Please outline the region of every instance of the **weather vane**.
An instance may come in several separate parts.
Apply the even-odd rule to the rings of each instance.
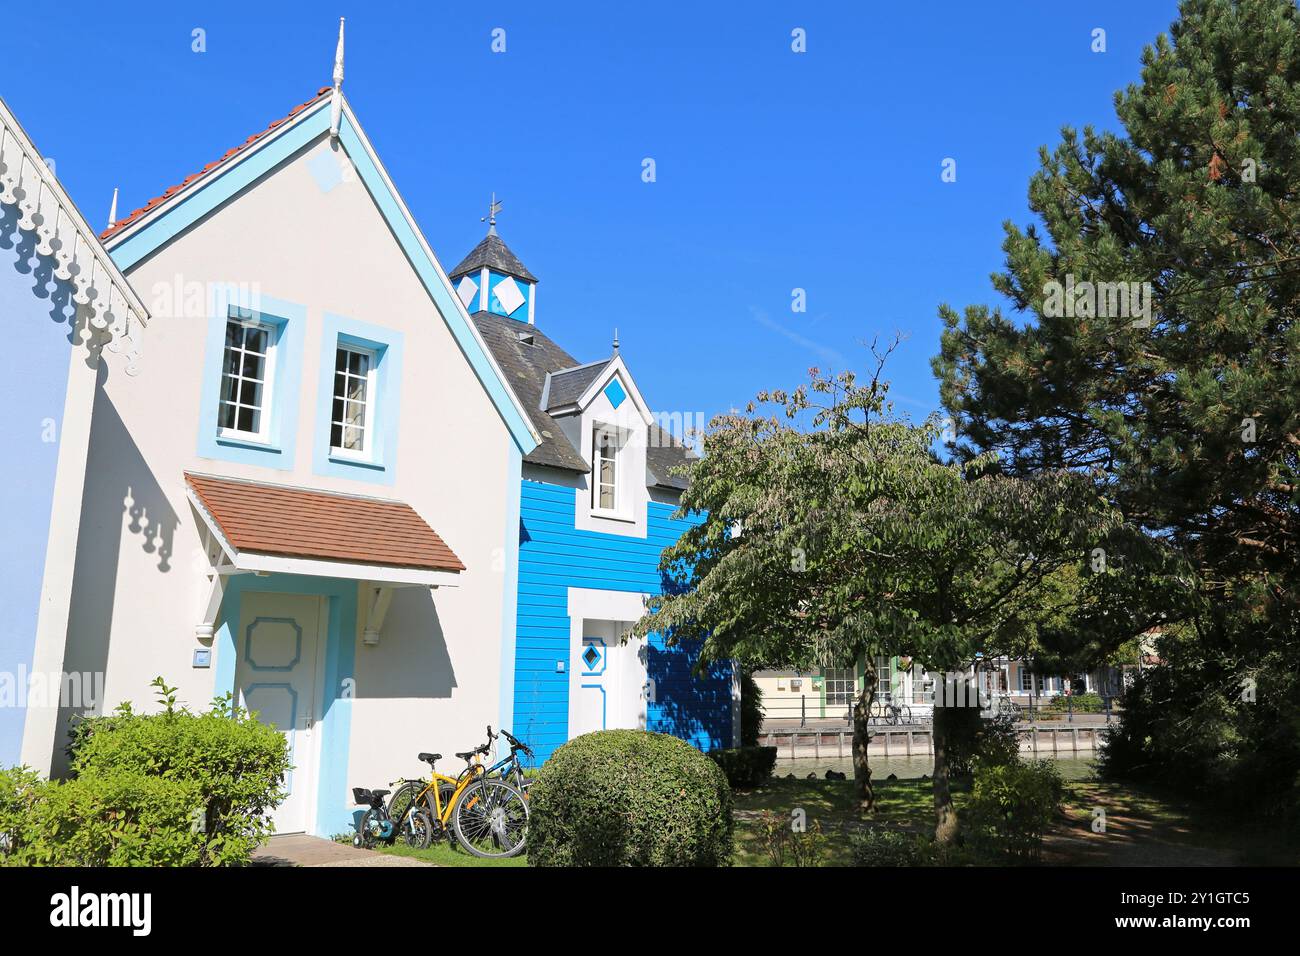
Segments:
[[[496,215],[502,208],[503,204],[496,199],[495,192],[492,192],[488,215],[485,217],[481,217],[481,222],[487,222],[490,228],[490,232],[495,232],[496,219]]]

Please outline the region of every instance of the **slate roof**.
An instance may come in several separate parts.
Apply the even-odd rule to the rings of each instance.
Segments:
[[[521,262],[494,231],[490,231],[488,235],[452,270],[448,273],[449,279],[455,279],[465,274],[479,271],[484,266],[502,273],[531,282],[537,282],[536,278]]]
[[[647,485],[685,491],[689,484],[688,480],[683,476],[671,474],[669,470],[697,456],[686,448],[670,433],[656,425],[650,425],[646,454],[647,470]]]
[[[559,425],[541,406],[541,394],[547,372],[556,371],[578,365],[577,361],[535,327],[480,310],[472,318],[511,387],[528,413],[535,428],[541,436],[542,442],[524,458],[526,462],[585,473],[589,471],[589,466],[566,439]],[[519,331],[531,335],[534,344],[528,345],[519,340]]]
[[[545,390],[546,406],[548,411],[575,404],[610,363],[608,359],[586,365],[551,373],[548,386]]]
[[[559,424],[541,403],[548,373],[552,380],[546,404],[548,409],[557,409],[579,398],[611,360],[581,364],[535,326],[482,311],[471,316],[507,380],[527,410],[543,442],[524,458],[524,462],[583,473],[591,471],[589,465],[568,440]],[[681,490],[687,487],[686,479],[668,474],[671,468],[695,456],[667,431],[652,424],[648,435],[646,481],[649,486]],[[565,401],[557,401],[557,386],[562,398],[573,395]],[[521,335],[531,339],[532,345],[521,341]]]
[[[185,479],[235,550],[259,554],[455,572],[466,570],[462,562],[418,513],[404,503],[241,480],[228,479],[185,472]]]

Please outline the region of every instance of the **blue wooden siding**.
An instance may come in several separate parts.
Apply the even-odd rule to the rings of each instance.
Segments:
[[[672,519],[673,507],[650,501],[646,539],[575,529],[575,494],[572,488],[525,479],[522,486],[514,712],[514,732],[535,748],[540,763],[568,738],[568,705],[569,673],[556,673],[556,662],[569,659],[570,621],[567,611],[567,588],[573,587],[656,594],[663,590],[658,564],[662,550],[676,541],[690,521]],[[679,736],[703,750],[729,746],[732,738],[731,681],[730,665],[713,665],[701,679],[692,675],[695,647],[667,647],[661,636],[653,633],[647,643],[647,674],[655,682],[656,700],[647,707],[647,729]]]

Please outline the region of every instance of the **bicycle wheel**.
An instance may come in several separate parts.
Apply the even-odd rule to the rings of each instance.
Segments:
[[[415,807],[410,810],[400,823],[399,836],[409,846],[415,849],[426,849],[432,841],[433,830],[431,817],[428,811],[421,807]]]
[[[909,725],[913,722],[910,707],[903,705],[898,709],[898,715],[900,723],[907,725]]]
[[[487,779],[475,782],[463,792],[453,811],[452,820],[456,838],[463,848],[473,855],[485,858],[511,858],[524,850],[529,812],[526,799],[519,791],[499,779]]]
[[[362,816],[353,839],[353,845],[358,848],[365,849],[371,849],[373,842],[370,831],[370,826],[373,810],[367,810]]]
[[[387,810],[389,816],[392,820],[400,822],[404,820],[419,795],[425,786],[423,781],[412,780],[402,782],[389,798]]]

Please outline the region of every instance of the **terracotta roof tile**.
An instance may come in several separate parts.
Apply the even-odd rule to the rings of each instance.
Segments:
[[[202,475],[185,472],[186,481],[232,546],[238,550],[278,556],[458,572],[466,567],[438,535],[408,504]]]
[[[171,197],[248,147],[333,91],[331,87],[326,86],[321,88],[313,98],[297,106],[286,116],[276,120],[263,130],[251,136],[238,146],[231,148],[217,160],[206,165],[198,172],[188,176],[180,183],[170,187],[160,195],[151,199],[143,206],[136,209],[100,234],[101,239],[108,238]]]

